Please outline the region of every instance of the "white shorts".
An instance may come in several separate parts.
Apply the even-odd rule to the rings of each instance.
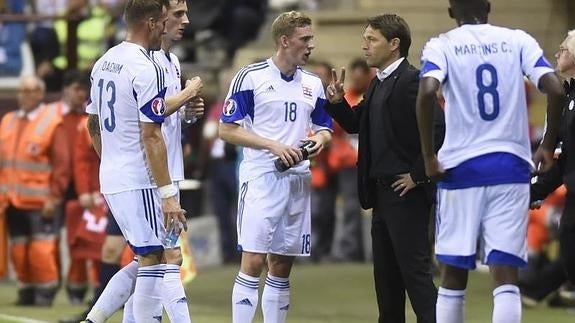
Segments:
[[[269,172],[257,178],[241,184],[238,205],[237,227],[238,239],[238,250],[256,253],[268,253],[291,256],[309,256],[311,252],[311,244],[310,187],[311,175],[284,174],[276,172]]]
[[[474,269],[477,249],[483,263],[489,265],[506,265],[518,267],[526,266],[527,257],[526,238],[529,198],[529,184],[501,184],[497,185],[467,188],[463,189],[438,189],[436,221],[436,240],[435,251],[437,259],[443,263],[462,268]],[[479,241],[480,249],[476,248]]]
[[[145,255],[154,252],[163,250],[162,239],[165,235],[165,228],[163,222],[163,216],[160,196],[158,190],[154,189],[143,189],[123,192],[112,194],[103,194],[109,206],[111,211],[121,230],[123,235],[136,255]]]

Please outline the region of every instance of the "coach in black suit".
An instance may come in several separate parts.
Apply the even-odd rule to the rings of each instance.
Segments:
[[[434,189],[425,176],[415,112],[415,105],[418,89],[419,71],[406,60],[411,42],[409,27],[401,17],[390,13],[369,18],[363,34],[363,49],[368,65],[378,68],[378,74],[372,81],[362,101],[353,108],[345,101],[343,85],[345,70],[341,71],[340,80],[332,70],[332,82],[325,91],[328,101],[325,109],[348,133],[359,133],[359,150],[358,167],[359,195],[363,209],[373,208],[372,227],[372,238],[375,285],[379,310],[379,322],[394,323],[405,323],[405,291],[410,298],[418,323],[435,322],[435,307],[437,291],[432,281],[431,266],[431,250],[428,234],[430,212],[434,197]],[[438,107],[437,117],[436,142],[442,143],[444,130],[443,113]]]

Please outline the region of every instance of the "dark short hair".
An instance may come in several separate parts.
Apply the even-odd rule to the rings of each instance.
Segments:
[[[82,87],[89,88],[90,86],[89,74],[87,72],[78,70],[69,70],[65,72],[63,79],[63,87],[66,87],[70,85],[75,83],[79,83]]]
[[[400,41],[400,57],[407,57],[411,43],[410,29],[406,21],[401,17],[395,14],[382,14],[367,19],[367,26],[369,26],[380,31],[381,33],[388,41],[394,38],[398,38]]]
[[[164,7],[169,9],[169,0],[127,0],[124,12],[126,23],[127,25],[131,26],[144,19],[151,17],[157,19],[159,19],[162,14]]]

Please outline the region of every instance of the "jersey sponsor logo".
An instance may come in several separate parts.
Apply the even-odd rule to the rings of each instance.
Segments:
[[[232,99],[228,99],[224,104],[223,109],[223,114],[226,116],[230,116],[234,114],[237,109],[237,105],[236,101]]]
[[[151,104],[151,109],[154,114],[158,116],[163,116],[165,112],[165,102],[163,98],[159,98],[158,96],[158,98],[154,98]]]
[[[308,98],[312,98],[313,94],[312,88],[310,86],[303,84],[302,83],[302,87],[303,95]]]

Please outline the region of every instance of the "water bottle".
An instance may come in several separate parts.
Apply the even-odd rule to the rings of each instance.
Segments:
[[[305,140],[300,144],[299,148],[302,154],[303,158],[302,160],[306,160],[311,152],[310,148],[315,145],[315,142],[311,140]],[[280,172],[284,172],[292,166],[288,166],[283,163],[280,158],[279,158],[274,161],[275,168]]]
[[[175,247],[179,237],[181,231],[183,227],[183,225],[178,221],[174,222],[176,223],[173,222],[169,231],[167,231],[163,240],[163,244],[165,249],[172,249]]]
[[[180,112],[182,120],[187,124],[189,125],[195,123],[197,120],[197,118],[191,108],[185,106],[181,108],[180,107]]]

